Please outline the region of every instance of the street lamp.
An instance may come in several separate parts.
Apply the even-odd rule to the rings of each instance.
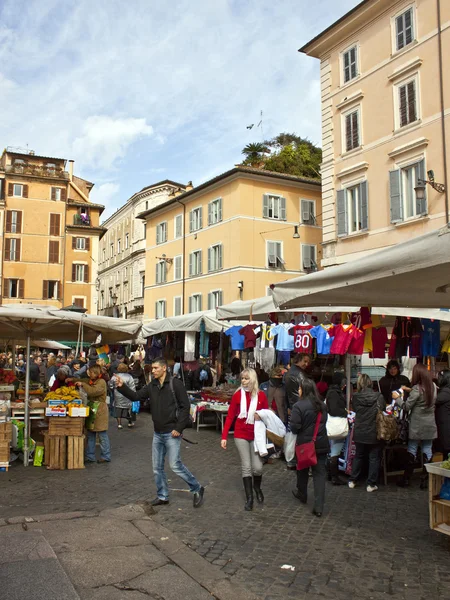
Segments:
[[[293,239],[300,239],[300,235],[298,231],[298,227],[297,225],[295,226],[294,227]]]
[[[416,194],[416,198],[420,201],[425,199],[426,184],[428,184],[435,190],[439,193],[445,193],[445,185],[435,182],[434,177],[434,170],[430,170],[426,173],[429,179],[427,180],[418,179],[417,184],[414,189]]]

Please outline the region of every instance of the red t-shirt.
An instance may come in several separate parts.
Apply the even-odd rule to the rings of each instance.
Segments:
[[[256,345],[256,335],[254,330],[257,326],[256,324],[252,325],[248,324],[239,330],[238,333],[244,337],[244,349],[254,348]]]
[[[329,336],[334,338],[331,347],[331,353],[341,355],[345,354],[348,352],[354,354],[362,354],[364,339],[364,334],[352,324],[348,325],[343,325],[342,324],[331,327],[328,331]],[[352,342],[354,343],[353,347],[351,347]],[[361,347],[361,353],[359,351]]]
[[[289,334],[294,336],[294,352],[301,353],[312,354],[313,348],[313,339],[309,331],[313,327],[310,325],[298,325],[293,327],[289,330]]]
[[[250,441],[254,441],[254,424],[247,424],[245,419],[241,419],[237,418],[240,413],[241,393],[241,389],[238,389],[232,398],[222,434],[222,440],[227,440],[228,433],[233,422],[236,418],[236,422],[234,428],[234,438],[243,439]],[[269,409],[267,396],[263,391],[259,391],[258,394],[257,410],[265,409]],[[251,401],[251,397],[249,392],[246,392],[247,406],[247,413],[249,409]]]
[[[370,354],[370,358],[385,358],[386,352],[386,345],[388,338],[387,330],[384,326],[376,329],[372,329],[372,343],[373,349]]]

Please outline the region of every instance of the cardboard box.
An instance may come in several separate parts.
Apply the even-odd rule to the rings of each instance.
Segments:
[[[63,405],[65,406],[70,403],[71,404],[83,405],[82,404],[82,400],[80,399],[65,400],[50,399],[46,402],[48,403],[48,407],[51,407]]]
[[[69,417],[88,417],[89,415],[89,407],[87,406],[82,406],[78,407],[69,407],[68,411]]]
[[[67,415],[67,410],[66,408],[48,407],[45,412],[46,416],[51,417],[66,417]]]

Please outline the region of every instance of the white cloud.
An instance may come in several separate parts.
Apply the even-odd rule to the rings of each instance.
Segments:
[[[94,203],[105,205],[105,213],[101,216],[104,220],[116,207],[120,206],[119,196],[120,184],[112,182],[107,182],[94,187],[90,194],[90,200]]]
[[[120,118],[116,119],[105,115],[101,116],[92,116],[87,118],[83,125],[81,136],[76,138],[73,144],[73,153],[82,165],[88,164],[92,167],[99,167],[103,169],[109,169],[113,167],[117,160],[124,157],[129,146],[139,139],[153,134],[153,128],[142,118]]]

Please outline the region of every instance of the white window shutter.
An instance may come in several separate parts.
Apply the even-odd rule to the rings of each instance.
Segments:
[[[396,169],[389,172],[390,193],[390,200],[391,222],[393,223],[398,222],[403,220],[403,203],[402,194],[401,177],[401,173],[400,169]]]
[[[279,216],[280,220],[286,220],[287,216],[286,203],[286,198],[284,197],[280,197],[280,212]]]
[[[263,218],[268,218],[269,216],[269,196],[268,194],[264,194],[263,197]]]
[[[360,183],[359,190],[360,214],[361,226],[361,230],[368,230],[368,182],[364,181]]]
[[[337,227],[339,236],[348,235],[347,205],[346,190],[338,190],[337,193]]]

